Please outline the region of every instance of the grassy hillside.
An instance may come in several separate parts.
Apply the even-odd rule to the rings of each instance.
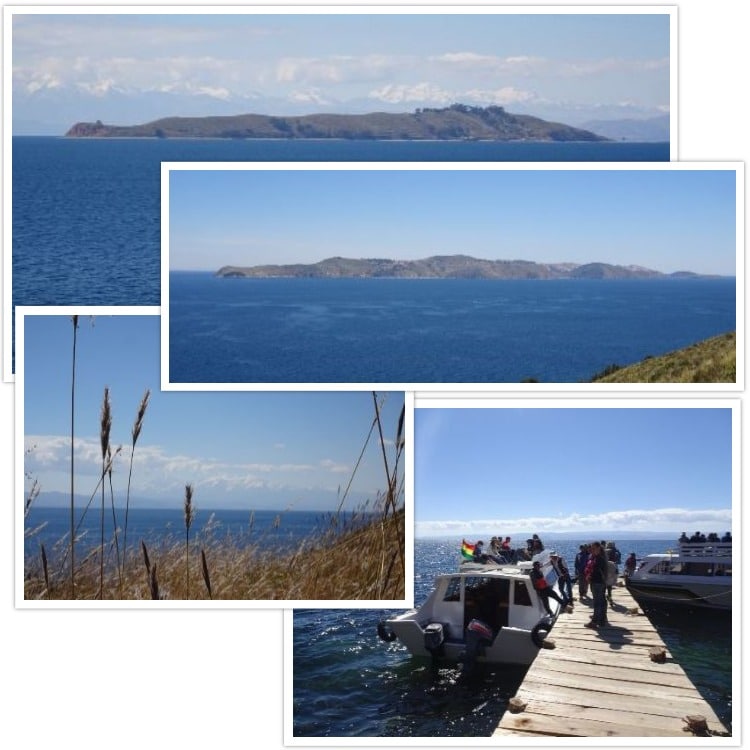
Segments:
[[[639,363],[621,368],[616,365],[611,366],[594,377],[591,382],[614,383],[736,383],[736,332],[729,332],[659,357],[648,357]]]

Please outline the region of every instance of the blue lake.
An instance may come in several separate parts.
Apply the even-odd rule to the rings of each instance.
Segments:
[[[60,137],[15,136],[12,151],[12,269],[13,305],[71,305],[75,304],[152,305],[160,304],[160,165],[162,161],[615,161],[669,161],[669,143],[531,143],[375,141],[332,141],[182,139],[67,139]]]
[[[736,279],[559,280],[359,279],[253,279],[219,278],[209,273],[171,272],[170,276],[169,323],[169,373],[171,382],[340,383],[516,383],[530,379],[546,382],[586,382],[610,364],[626,365],[680,348],[736,328]]]

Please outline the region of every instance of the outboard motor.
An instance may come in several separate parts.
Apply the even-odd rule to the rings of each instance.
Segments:
[[[443,651],[443,644],[445,639],[443,627],[442,623],[429,623],[424,629],[424,646],[426,650],[430,652],[433,658],[442,655]]]
[[[478,657],[482,654],[486,646],[490,645],[494,637],[492,629],[482,621],[477,619],[472,619],[466,627],[465,638],[466,647],[463,656],[463,671],[466,673],[472,670]]]

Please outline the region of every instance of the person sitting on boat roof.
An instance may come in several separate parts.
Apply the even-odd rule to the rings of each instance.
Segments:
[[[532,553],[535,554],[544,550],[544,546],[541,540],[537,534],[533,534],[532,539]]]
[[[547,582],[541,567],[541,563],[537,559],[533,564],[530,574],[533,586],[540,598],[547,614],[551,616],[552,612],[548,601],[550,597],[558,601],[563,608],[566,604]]]
[[[493,536],[490,543],[490,554],[494,556],[499,558],[501,555],[501,549],[500,540],[497,536]]]
[[[728,532],[725,532],[721,539],[721,542],[726,543],[731,543],[732,539],[731,532],[727,531]]]
[[[713,543],[719,542],[719,538],[717,533],[715,532],[710,532],[707,537],[707,541]]]
[[[706,536],[697,530],[690,538],[690,543],[702,543],[706,541]]]
[[[486,564],[489,562],[494,562],[498,564],[502,563],[502,561],[499,557],[489,554],[483,552],[483,547],[484,543],[481,540],[476,543],[474,550],[474,561],[479,563]]]
[[[688,537],[684,531],[683,531],[681,535],[678,540],[679,543],[687,543],[690,541]]]
[[[511,551],[511,538],[510,536],[506,536],[504,540],[501,544],[501,551],[504,552],[510,553]]]

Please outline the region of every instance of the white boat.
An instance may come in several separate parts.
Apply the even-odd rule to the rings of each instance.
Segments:
[[[665,606],[684,606],[730,610],[732,605],[732,542],[678,542],[676,550],[660,554],[651,554],[645,557],[638,568],[625,579],[629,591],[641,602]]]
[[[539,596],[534,589],[530,575],[533,561],[539,560],[549,586],[556,584],[557,576],[550,563],[550,552],[544,551],[534,556],[533,560],[509,564],[462,562],[457,573],[437,575],[433,592],[420,607],[379,623],[378,634],[385,641],[399,640],[416,656],[430,657],[452,663],[472,664],[476,661],[528,665],[533,661],[560,610],[557,600],[549,599],[552,616],[548,616]]]

